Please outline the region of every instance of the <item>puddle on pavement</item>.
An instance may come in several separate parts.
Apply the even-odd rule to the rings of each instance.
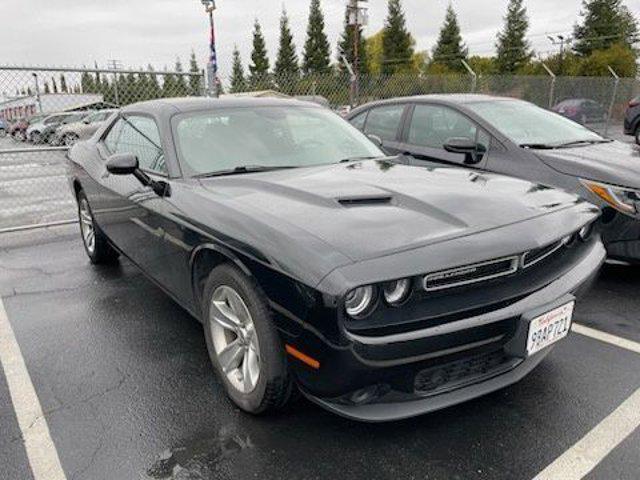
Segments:
[[[239,453],[243,450],[253,446],[248,435],[244,435],[221,431],[217,437],[211,438],[202,438],[173,447],[164,451],[147,471],[147,475],[152,479],[192,480],[209,478],[217,469],[218,465],[226,459]]]

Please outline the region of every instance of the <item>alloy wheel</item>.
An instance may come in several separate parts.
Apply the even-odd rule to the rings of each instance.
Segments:
[[[90,210],[87,200],[83,198],[80,202],[79,209],[79,215],[80,225],[83,241],[88,252],[92,255],[95,251],[96,241],[95,234],[96,234],[92,216]]]
[[[260,374],[261,365],[259,344],[252,317],[245,303],[237,291],[227,285],[221,285],[213,292],[209,317],[209,326],[216,355],[220,366],[227,379],[235,389],[244,394],[250,393],[256,388]]]
[[[74,145],[78,140],[78,136],[74,133],[69,133],[64,136],[64,142],[63,142],[65,145],[70,147]]]

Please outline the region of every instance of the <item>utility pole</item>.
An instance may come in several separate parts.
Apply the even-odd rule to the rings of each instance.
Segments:
[[[558,46],[559,44],[560,50],[559,64],[558,71],[559,75],[563,75],[564,71],[564,61],[565,45],[572,43],[572,38],[561,35],[554,36],[548,36],[548,38],[554,46]]]
[[[367,25],[368,19],[367,8],[359,6],[359,2],[365,2],[369,0],[348,0],[348,24],[353,27],[353,37],[354,41],[353,50],[353,62],[352,66],[353,70],[352,81],[352,94],[357,104],[359,95],[360,56],[359,48],[360,44],[360,28]]]
[[[112,59],[108,61],[108,68],[113,71],[114,98],[116,106],[120,107],[119,94],[118,83],[117,70],[122,69],[122,63],[120,60]]]
[[[216,39],[215,35],[214,16],[213,12],[216,10],[215,0],[201,0],[201,3],[205,6],[205,10],[209,17],[210,29],[210,56],[207,68],[208,91],[211,96],[218,97],[219,93],[218,83],[219,83],[217,74],[218,70],[217,54],[216,49]]]

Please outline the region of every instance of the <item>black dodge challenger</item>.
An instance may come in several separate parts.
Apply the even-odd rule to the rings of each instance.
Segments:
[[[122,109],[90,140],[75,145],[70,153],[70,180],[77,198],[81,232],[88,257],[97,264],[125,256],[203,324],[211,361],[232,400],[243,410],[258,414],[284,406],[294,387],[322,406],[350,418],[375,421],[404,418],[456,404],[516,382],[536,366],[556,342],[568,334],[576,296],[594,276],[606,255],[594,225],[598,209],[570,194],[511,178],[447,166],[417,167],[404,165],[401,158],[386,157],[365,135],[325,108],[293,100],[253,99],[171,99],[135,104]]]

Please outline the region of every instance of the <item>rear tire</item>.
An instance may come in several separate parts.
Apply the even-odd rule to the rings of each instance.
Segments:
[[[77,134],[72,132],[71,132],[64,135],[62,143],[66,146],[70,147],[74,145],[78,140],[79,138]]]
[[[119,258],[119,253],[111,246],[103,232],[99,228],[95,221],[87,198],[84,192],[80,191],[78,195],[78,213],[81,236],[85,250],[90,260],[94,264],[110,264],[115,262]]]
[[[636,128],[635,133],[635,141],[637,145],[640,145],[640,125]]]
[[[205,284],[202,299],[203,321],[207,346],[211,361],[230,399],[241,409],[252,414],[266,414],[282,409],[287,403],[291,395],[292,386],[282,343],[276,329],[264,294],[256,282],[233,265],[223,264],[212,270]]]

